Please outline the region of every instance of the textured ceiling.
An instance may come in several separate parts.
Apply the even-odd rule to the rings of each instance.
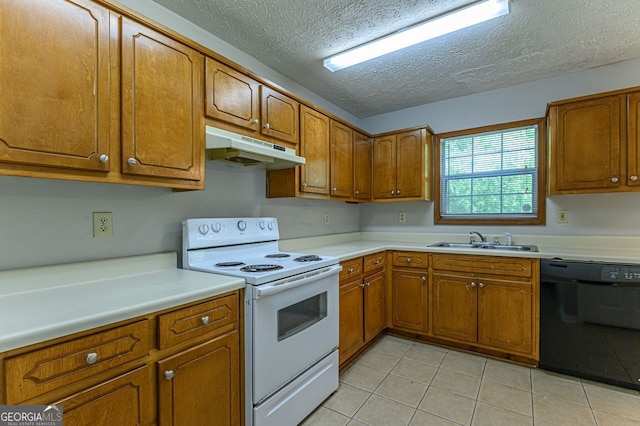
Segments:
[[[359,118],[363,118],[414,106],[509,86],[640,57],[640,0],[511,0],[511,14],[333,73],[321,66],[323,58],[467,4],[468,0],[154,0]]]

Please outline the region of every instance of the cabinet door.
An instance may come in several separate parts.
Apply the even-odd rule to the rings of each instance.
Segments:
[[[339,316],[340,320],[339,331],[339,355],[341,364],[348,359],[362,347],[364,342],[363,327],[363,296],[362,279],[357,279],[340,286],[339,301]]]
[[[391,198],[395,197],[397,185],[396,184],[396,135],[390,135],[373,139],[372,147],[373,151],[373,199],[380,199]]]
[[[301,175],[300,178],[301,186],[300,191],[309,193],[324,194],[329,195],[329,188],[330,128],[330,119],[326,116],[312,109],[302,105],[301,108],[301,128],[302,126],[300,153],[306,160],[306,164],[301,166],[300,171]]]
[[[477,342],[477,280],[471,277],[439,274],[434,272],[432,287],[432,331],[435,336],[455,339],[460,341],[471,342]]]
[[[391,286],[392,292],[392,325],[399,328],[423,332],[428,332],[428,300],[427,271],[394,269],[392,276],[393,281]]]
[[[5,162],[100,171],[109,171],[109,161],[100,162],[100,155],[109,155],[110,100],[109,95],[109,11],[93,2],[82,0],[31,0],[2,2],[0,9],[0,99],[0,161]]]
[[[299,141],[299,116],[300,104],[295,100],[266,86],[260,86],[261,100],[261,133],[296,145]]]
[[[364,135],[354,132],[353,143],[353,176],[354,180],[353,191],[353,198],[360,200],[370,200],[372,195],[371,191],[372,185],[372,149],[371,140]]]
[[[240,424],[240,382],[239,363],[240,357],[238,332],[234,332],[191,348],[158,362],[157,367],[159,425],[203,425],[214,424],[224,426],[234,426]]]
[[[640,92],[629,94],[628,97],[628,154],[627,186],[636,186],[640,185]]]
[[[568,192],[587,192],[591,189],[610,189],[619,187],[622,182],[620,163],[621,142],[620,136],[621,103],[625,96],[613,96],[556,106],[552,109],[551,126],[552,137],[551,146],[552,165],[555,164],[551,171],[551,193]]]
[[[425,130],[416,130],[409,132],[397,134],[396,163],[397,186],[396,191],[396,197],[424,197],[424,183],[425,179],[424,172],[424,146]]]
[[[152,424],[151,414],[154,406],[151,402],[153,381],[148,367],[145,366],[56,402],[52,404],[61,404],[63,408],[64,424],[68,426],[99,425],[109,426],[114,425],[145,425]]]
[[[363,282],[365,286],[364,289],[364,341],[368,342],[384,330],[386,326],[385,319],[385,290],[386,286],[385,273],[386,272],[382,271],[364,278]]]
[[[478,283],[478,343],[511,352],[517,352],[528,354],[532,353],[532,329],[533,325],[532,312],[532,300],[531,283],[479,278]]]
[[[202,95],[203,65],[204,59],[200,53],[178,42],[134,21],[123,19],[122,38],[122,172],[126,174],[194,180],[202,179],[204,136],[204,116]]]
[[[338,122],[331,120],[331,161],[330,165],[331,181],[331,196],[346,198],[351,198],[353,189],[353,130],[350,128]]]
[[[206,115],[211,118],[235,125],[252,132],[256,132],[260,129],[259,122],[260,111],[259,106],[259,83],[246,75],[213,59],[206,57],[206,96]]]

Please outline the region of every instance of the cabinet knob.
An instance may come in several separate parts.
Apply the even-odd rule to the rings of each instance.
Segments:
[[[374,262],[374,264],[377,264],[375,265],[379,264],[380,261],[377,259],[375,259]]]
[[[307,182],[303,182],[302,185],[302,186],[306,188],[308,186]]]
[[[392,190],[391,193],[391,195],[395,195],[395,190]]]
[[[361,286],[359,287],[364,288],[365,287],[365,283],[363,283],[359,285]]]
[[[369,287],[370,286],[370,282],[366,282],[368,283],[365,283],[366,287]]]
[[[399,189],[396,191],[396,195],[400,195],[401,191]]]
[[[99,355],[97,353],[93,352],[88,354],[87,353],[86,360],[85,358],[87,364],[91,365],[95,364],[98,360],[99,359]]]
[[[632,176],[630,176],[630,180],[632,181],[636,181],[638,180],[638,176],[634,175]]]
[[[335,187],[333,188],[332,189],[333,192],[337,191],[337,188]]]
[[[354,194],[357,195],[359,195],[359,191],[357,190],[355,190]]]
[[[424,276],[422,276],[421,279],[423,282],[426,282],[426,277]]]
[[[473,288],[477,287],[476,286],[476,283],[475,282],[471,282],[470,286]]]
[[[251,124],[256,125],[260,122],[259,121],[256,117],[256,119],[251,120]]]
[[[209,316],[203,316],[201,319],[202,324],[205,325],[209,324],[210,320]]]
[[[104,154],[102,154],[101,156],[100,154],[99,161],[102,163],[107,163],[109,160],[109,156]]]
[[[611,180],[612,182],[616,183],[620,180],[616,177],[612,177]]]
[[[270,124],[268,123],[267,122],[264,126],[265,129],[270,129]]]
[[[406,263],[411,263],[411,258],[406,258]]]
[[[354,269],[355,268],[348,268],[348,273],[353,273]]]
[[[129,158],[127,161],[127,163],[131,166],[133,166],[137,164],[137,160],[134,158]]]
[[[480,289],[481,287],[482,289],[485,285],[481,282],[479,284]]]
[[[166,380],[170,380],[175,376],[175,372],[172,370],[168,370],[164,372],[164,377],[165,375]]]

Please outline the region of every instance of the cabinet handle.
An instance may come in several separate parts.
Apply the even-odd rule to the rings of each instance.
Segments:
[[[265,129],[270,129],[270,124],[268,123],[267,122],[264,126]]]
[[[630,180],[632,181],[636,181],[638,180],[638,176],[634,175],[632,176],[630,176]]]
[[[619,179],[616,177],[612,177],[611,180],[612,182],[617,183]]]
[[[481,281],[479,284],[480,289],[481,288],[485,287],[484,286],[484,285]]]
[[[471,282],[470,286],[473,288],[477,287],[476,286],[476,283],[475,282]]]
[[[168,370],[164,372],[164,377],[165,375],[166,380],[170,380],[175,376],[175,372],[172,370]]]
[[[109,156],[105,154],[101,154],[103,155],[100,155],[99,160],[101,163],[107,163],[109,160]]]
[[[251,120],[251,124],[256,125],[260,122],[259,121],[256,117],[256,119]]]
[[[131,166],[133,166],[137,164],[137,160],[134,158],[129,158],[127,161],[127,163]]]
[[[210,320],[209,316],[203,316],[201,319],[202,324],[205,325],[209,324]]]
[[[87,364],[91,365],[95,364],[98,360],[99,359],[99,355],[97,353],[93,352],[88,354],[87,353],[86,360],[85,358]]]

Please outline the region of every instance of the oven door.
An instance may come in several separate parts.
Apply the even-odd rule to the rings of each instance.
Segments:
[[[294,277],[283,279],[254,288],[253,315],[253,403],[256,405],[338,347],[338,273],[342,268],[338,264]]]

